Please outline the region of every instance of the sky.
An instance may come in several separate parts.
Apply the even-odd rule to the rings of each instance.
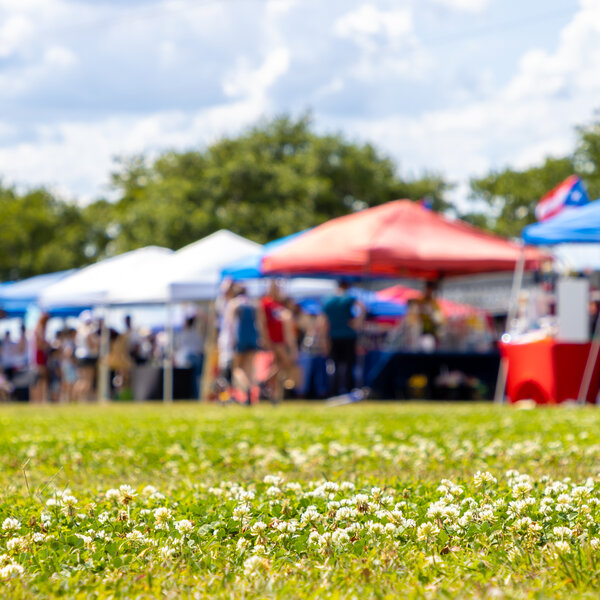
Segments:
[[[111,195],[110,178],[117,156],[205,147],[222,136],[235,136],[262,119],[285,113],[297,116],[310,109],[318,132],[343,134],[354,142],[370,142],[394,160],[402,177],[417,177],[426,171],[439,173],[457,185],[456,195],[466,195],[468,180],[505,167],[524,168],[572,151],[575,140],[574,127],[591,122],[600,103],[600,0],[0,0],[0,179],[23,188],[44,185],[64,197],[84,202]]]

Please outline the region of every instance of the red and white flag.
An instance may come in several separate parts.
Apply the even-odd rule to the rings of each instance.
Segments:
[[[535,209],[535,215],[538,221],[544,221],[555,216],[567,208],[581,206],[589,203],[589,197],[583,183],[579,177],[572,175],[542,197]]]

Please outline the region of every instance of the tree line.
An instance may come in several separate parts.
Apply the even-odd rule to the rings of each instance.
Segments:
[[[453,184],[434,172],[403,178],[394,162],[370,144],[355,144],[342,135],[322,135],[315,132],[309,114],[296,119],[284,116],[261,122],[234,138],[224,138],[201,150],[167,151],[152,160],[142,155],[118,159],[111,177],[116,200],[99,199],[85,206],[63,200],[42,187],[19,193],[14,187],[0,185],[0,280],[5,281],[82,266],[108,256],[152,244],[177,249],[223,227],[252,240],[262,243],[311,227],[334,217],[399,198],[427,199],[435,211],[450,211],[476,225],[505,236],[518,236],[524,226],[534,221],[534,207],[541,196],[573,172],[583,177],[592,198],[600,197],[600,119],[576,130],[576,147],[569,156],[548,158],[541,164],[525,170],[504,169],[470,181],[470,198],[475,209],[461,212],[448,198]]]

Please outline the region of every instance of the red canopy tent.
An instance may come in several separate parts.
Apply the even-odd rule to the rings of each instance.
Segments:
[[[376,296],[381,300],[401,303],[405,303],[414,299],[419,299],[423,297],[423,293],[415,289],[400,285],[393,286],[376,292]],[[487,313],[481,309],[465,304],[455,302],[441,298],[438,302],[440,309],[446,318],[455,317],[467,317],[477,315],[487,316]]]
[[[498,271],[512,271],[521,256],[520,246],[497,236],[482,231],[459,220],[453,221],[414,202],[407,200],[397,200],[376,207],[331,220],[303,234],[263,259],[264,274],[294,276],[311,274],[348,275],[362,277],[397,277],[401,276],[434,279],[446,276]],[[539,262],[543,255],[538,250],[526,249],[526,267],[531,267]]]

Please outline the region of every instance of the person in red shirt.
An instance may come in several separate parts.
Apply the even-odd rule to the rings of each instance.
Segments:
[[[295,386],[294,373],[298,355],[298,350],[293,330],[293,317],[290,310],[285,306],[283,296],[277,282],[273,280],[270,284],[266,295],[261,299],[260,308],[257,315],[261,325],[259,329],[264,332],[261,346],[273,353],[273,363],[265,381],[272,402],[282,401],[284,388],[290,388]]]

